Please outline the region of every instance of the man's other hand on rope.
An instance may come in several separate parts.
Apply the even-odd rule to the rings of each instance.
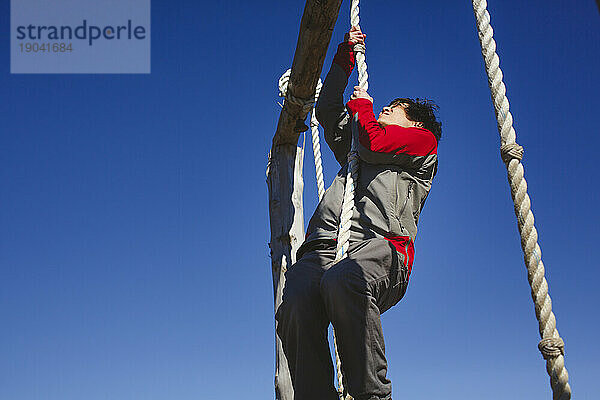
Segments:
[[[339,44],[338,49],[334,57],[333,63],[338,64],[345,72],[347,77],[349,77],[355,65],[355,51],[354,46],[356,45],[364,47],[366,34],[362,33],[359,27],[353,27],[345,34],[343,42]]]
[[[348,33],[345,34],[344,39],[347,42],[352,45],[359,44],[365,45],[365,42],[366,34],[362,33],[362,32],[359,27],[357,27],[353,26]]]

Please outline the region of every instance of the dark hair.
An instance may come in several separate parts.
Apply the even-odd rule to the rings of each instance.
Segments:
[[[439,108],[432,100],[424,99],[415,98],[417,99],[405,98],[396,98],[390,102],[389,107],[394,107],[403,104],[407,104],[407,107],[405,108],[406,114],[409,120],[423,123],[424,128],[432,132],[438,142],[441,138],[442,130],[441,131],[442,123],[436,120],[436,112]]]

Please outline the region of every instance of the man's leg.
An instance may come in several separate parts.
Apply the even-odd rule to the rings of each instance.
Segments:
[[[386,239],[372,239],[350,246],[349,257],[339,262],[324,273],[321,282],[321,293],[325,303],[326,312],[334,327],[340,355],[349,393],[357,400],[378,400],[389,399],[391,395],[391,382],[386,378],[387,367],[383,334],[380,318],[381,314],[399,301],[405,293],[407,275],[402,255],[398,253]]]
[[[286,272],[286,283],[283,295],[283,301],[276,313],[277,331],[281,339],[288,363],[294,388],[294,400],[338,400],[338,396],[333,383],[334,372],[327,337],[327,329],[329,324],[320,292],[320,283],[323,273],[331,264],[335,256],[335,249],[330,250],[318,250],[307,253]]]

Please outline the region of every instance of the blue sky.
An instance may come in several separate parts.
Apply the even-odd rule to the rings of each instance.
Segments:
[[[304,2],[170,2],[152,1],[152,73],[148,75],[10,75],[9,40],[0,41],[1,133],[0,166],[0,398],[14,400],[80,400],[273,398],[274,345],[273,298],[268,246],[269,232],[265,173],[267,157],[279,113],[276,81],[292,62]],[[370,90],[377,109],[395,97],[430,97],[438,102],[445,135],[439,146],[440,168],[422,216],[410,286],[404,300],[383,316],[394,398],[429,399],[549,399],[550,390],[544,362],[536,348],[539,338],[505,171],[499,156],[499,141],[470,2],[408,0],[399,2],[365,1],[361,8],[362,28],[366,32]],[[503,0],[489,5],[519,143],[525,147],[524,165],[559,330],[566,342],[566,362],[575,399],[594,399],[600,391],[597,336],[598,280],[598,169],[597,165],[600,51],[599,12],[593,0],[575,2]],[[324,67],[324,75],[349,23],[349,4],[344,0]],[[305,161],[305,219],[309,218],[316,204],[314,169],[309,153]],[[326,185],[338,170],[331,152],[323,148]],[[6,0],[0,13],[1,30],[8,39],[9,8]]]

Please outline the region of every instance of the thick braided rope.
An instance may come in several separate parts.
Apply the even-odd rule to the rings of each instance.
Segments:
[[[315,109],[314,107],[319,97],[322,86],[321,80],[319,79],[316,86],[314,98],[308,99],[300,99],[289,94],[288,92],[289,80],[291,72],[290,68],[279,78],[279,96],[285,98],[286,100],[299,105],[303,107],[303,110],[311,110],[311,119],[310,123],[316,174],[317,188],[319,202],[323,196],[325,191],[320,146],[319,133],[318,128],[319,124],[315,115]]]
[[[313,107],[311,114],[311,123],[310,121],[312,139],[313,151],[315,165],[318,199],[321,200],[325,192],[324,183],[322,163],[320,144],[319,132],[318,128],[319,124],[316,118],[315,112]],[[314,96],[318,98],[320,87],[318,85],[318,89],[316,96]]]
[[[571,391],[568,381],[568,374],[564,364],[564,344],[556,328],[556,320],[551,308],[551,299],[548,293],[548,285],[544,275],[545,271],[541,256],[541,250],[537,242],[538,235],[534,225],[534,218],[530,205],[530,199],[527,193],[527,185],[524,175],[524,168],[520,161],[522,154],[522,148],[516,144],[516,134],[514,129],[502,73],[499,67],[499,58],[496,52],[496,44],[493,38],[493,30],[490,24],[490,16],[487,10],[487,0],[472,0],[481,47],[496,115],[502,146],[501,150],[503,159],[506,165],[520,233],[522,247],[537,318],[539,323],[539,329],[542,340],[539,345],[539,349],[546,360],[546,368],[549,375],[554,400],[567,400],[571,398]]]
[[[346,257],[349,244],[350,235],[351,219],[353,214],[354,204],[355,182],[358,182],[359,160],[354,135],[352,135],[352,140],[351,149],[348,156],[347,172],[338,233],[336,252],[336,262]],[[365,53],[365,47],[362,45],[355,45],[354,49],[356,56],[356,63],[358,74],[358,85],[365,90],[368,90],[368,77]],[[334,332],[334,344],[336,360],[338,387],[338,391],[340,398],[348,400],[352,399],[351,395],[346,394],[343,385],[343,378],[340,358],[338,353],[336,337]],[[351,26],[360,27],[359,6],[359,0],[352,0],[350,16],[350,22]]]
[[[336,256],[336,262],[345,257],[349,243],[351,219],[353,213],[354,203],[354,183],[358,178],[358,158],[356,148],[356,144],[353,139],[351,149],[348,155],[348,165],[342,209],[340,217],[340,225],[338,229],[338,236]],[[361,45],[356,45],[354,49],[356,54],[356,62],[358,73],[358,83],[361,88],[368,90],[368,82],[367,65],[365,59],[365,47]],[[351,26],[359,27],[360,20],[359,15],[359,0],[352,0],[351,9],[351,19],[350,17]]]

